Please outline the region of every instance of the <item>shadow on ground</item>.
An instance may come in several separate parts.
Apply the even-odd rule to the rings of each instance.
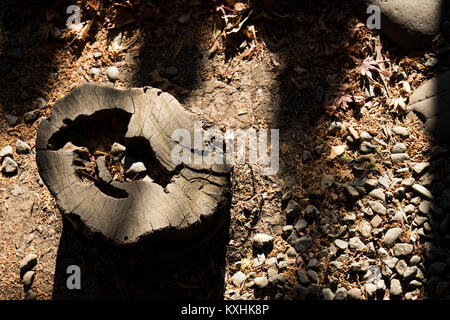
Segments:
[[[434,68],[438,80],[433,90],[436,95],[434,110],[437,116],[429,129],[434,133],[435,146],[428,153],[430,169],[425,171],[416,179],[433,193],[434,199],[430,201],[423,200],[418,217],[427,218],[426,222],[419,228],[425,261],[424,262],[427,273],[427,286],[426,297],[434,299],[449,299],[450,271],[450,155],[449,133],[450,119],[448,109],[450,101],[450,57],[448,45],[450,41],[450,31],[448,27],[442,30],[441,37],[446,40],[447,47],[436,47],[439,61]],[[446,4],[447,8],[442,11],[442,21],[450,21],[450,6]],[[446,77],[439,76],[446,73]]]
[[[225,248],[228,241],[228,220],[217,233],[204,235],[206,240],[190,245],[183,243],[173,243],[169,246],[164,243],[157,243],[147,250],[137,254],[110,248],[89,241],[79,234],[68,221],[64,221],[63,231],[58,250],[53,292],[53,299],[72,299],[76,300],[95,299],[150,299],[154,300],[167,299],[221,299],[224,291],[225,261]],[[79,266],[81,274],[81,290],[70,290],[67,286],[67,279],[73,273],[67,273],[67,268],[72,265]],[[229,213],[224,212],[220,213],[228,217]],[[156,253],[153,248],[158,248]]]
[[[285,186],[288,190],[298,182],[297,160],[304,150],[312,150],[321,144],[320,136],[311,136],[326,116],[323,108],[328,99],[341,92],[336,88],[328,86],[330,79],[337,83],[349,81],[345,68],[349,66],[347,52],[341,51],[342,39],[334,38],[330,28],[338,28],[344,37],[350,33],[345,22],[351,17],[350,12],[341,10],[340,1],[282,1],[276,4],[267,1],[255,7],[254,17],[250,21],[256,25],[260,36],[265,42],[273,59],[276,70],[274,74],[279,84],[277,97],[273,103],[275,117],[269,126],[280,129],[280,141],[285,142],[289,151],[281,156],[279,176],[285,179]],[[223,297],[228,224],[222,235],[187,255],[164,259],[154,255],[152,262],[125,267],[127,259],[119,257],[113,259],[104,252],[83,239],[65,222],[59,248],[53,298],[58,299],[92,299],[149,298],[153,299],[184,298],[219,299]],[[182,1],[177,1],[172,4],[152,2],[148,5],[150,19],[144,18],[142,27],[146,32],[143,46],[139,56],[139,61],[132,86],[157,86],[166,91],[173,92],[181,103],[186,100],[204,75],[201,69],[210,59],[209,54],[199,48],[202,44],[199,35],[204,31],[197,22],[190,21],[182,28],[177,28],[178,22],[173,19],[189,10]],[[82,291],[66,290],[66,269],[71,264],[79,265],[82,271]],[[319,206],[324,200],[316,193],[303,195]],[[281,20],[271,21],[263,13],[275,9]],[[329,61],[337,61],[335,69],[329,68],[326,60],[322,62],[319,58],[328,57]],[[202,5],[205,12],[214,12],[216,7],[208,3]],[[324,13],[326,23],[317,29],[317,22]],[[438,245],[446,244],[437,234],[432,241]],[[308,60],[297,53],[308,51]],[[322,232],[320,225],[314,225],[315,232]],[[233,59],[233,53],[227,52],[227,59]],[[170,79],[170,84],[165,83],[163,78]],[[331,243],[322,243],[326,248]],[[256,297],[262,296],[257,290]],[[301,82],[308,81],[308,86]],[[194,10],[193,15],[200,14]],[[311,33],[313,27],[316,33]]]

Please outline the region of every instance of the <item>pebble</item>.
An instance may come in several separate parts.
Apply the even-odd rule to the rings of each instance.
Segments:
[[[294,287],[294,289],[297,295],[300,300],[305,300],[307,297],[309,292],[308,288],[305,287],[300,285],[298,285]]]
[[[364,131],[360,133],[360,139],[364,141],[368,141],[372,139],[372,136],[367,132]]]
[[[335,134],[342,129],[342,123],[340,122],[335,121],[333,122],[332,122],[328,130],[329,134],[333,135]]]
[[[350,250],[355,251],[361,251],[365,249],[365,246],[363,242],[357,237],[354,237],[349,240],[349,246]]]
[[[259,289],[263,289],[264,288],[268,285],[269,281],[266,276],[261,276],[263,277],[257,277],[254,279],[254,283]]]
[[[94,52],[93,54],[94,58],[98,59],[98,58],[102,57],[102,52]]]
[[[231,278],[233,283],[236,287],[240,287],[241,285],[244,281],[246,277],[244,273],[240,271],[238,271]]]
[[[342,287],[341,287],[337,289],[335,293],[335,300],[339,300],[339,301],[348,299],[347,298],[347,289]]]
[[[395,266],[395,269],[399,275],[403,276],[408,267],[408,266],[404,260],[399,260]]]
[[[27,271],[24,275],[22,279],[23,284],[26,286],[31,286],[33,282],[35,273],[34,271]]]
[[[114,161],[120,161],[124,156],[126,151],[126,147],[116,142],[111,146],[111,150],[110,152]]]
[[[4,147],[0,150],[0,159],[2,159],[6,157],[13,157],[13,150],[12,146],[8,145]]]
[[[296,218],[300,215],[301,211],[301,207],[296,201],[292,200],[290,200],[285,210],[284,211],[287,217],[290,218],[294,219]]]
[[[430,166],[430,162],[421,162],[423,163],[418,163],[414,164],[411,168],[415,174],[419,175],[425,171],[425,169],[426,169]]]
[[[290,247],[286,252],[287,256],[290,257],[295,257],[297,254],[296,250],[294,249],[296,248]]]
[[[385,193],[384,193],[383,189],[379,188],[373,190],[368,194],[371,196],[376,199],[380,200],[384,202],[386,201]]]
[[[296,241],[295,248],[297,252],[310,249],[313,245],[313,242],[311,237],[309,236],[304,236],[300,238]]]
[[[289,237],[289,234],[290,236],[294,228],[294,226],[290,225],[286,225],[282,227],[282,236],[284,239],[288,237]]]
[[[380,185],[384,188],[386,189],[390,187],[391,182],[388,175],[386,174],[384,175],[379,177],[378,180],[379,185]]]
[[[297,233],[294,229],[291,234],[286,240],[290,245],[295,246],[295,243],[296,245],[298,238]]]
[[[13,175],[17,174],[18,169],[18,165],[17,164],[13,159],[9,157],[5,157],[2,163],[1,170],[3,172],[8,175]]]
[[[308,205],[305,209],[305,213],[306,217],[313,219],[317,219],[320,215],[320,210],[314,206],[312,205]]]
[[[350,185],[348,185],[344,187],[347,195],[350,199],[355,200],[359,199],[360,196],[358,190],[354,187]]]
[[[392,147],[391,152],[392,154],[405,153],[407,149],[406,145],[402,143],[398,143],[396,144]]]
[[[360,261],[352,263],[350,267],[353,272],[357,272],[362,273],[360,272],[365,272],[368,270],[369,266],[368,262],[366,261]]]
[[[23,194],[23,192],[20,188],[19,186],[15,185],[14,186],[11,191],[11,194],[16,197],[22,194]]]
[[[360,300],[361,298],[361,289],[357,288],[353,288],[349,290],[347,294],[348,294],[348,298],[354,300]]]
[[[294,227],[297,232],[299,232],[299,233],[304,231],[308,225],[308,223],[305,219],[301,218],[299,218]]]
[[[375,179],[369,179],[365,181],[364,184],[365,189],[370,191],[371,190],[375,189],[378,185],[378,181]]]
[[[416,280],[412,280],[409,284],[409,286],[418,288],[422,286],[422,283],[420,281]]]
[[[148,170],[146,169],[145,165],[141,162],[136,162],[131,165],[131,167],[125,172],[128,174],[139,174],[144,172]]]
[[[101,70],[99,69],[101,68],[93,67],[90,70],[91,77],[92,76],[94,77],[99,74]]]
[[[393,249],[394,251],[394,255],[397,256],[405,256],[411,254],[414,248],[413,245],[404,243],[399,243],[401,244],[396,244]]]
[[[117,67],[113,66],[110,66],[106,71],[106,75],[107,73],[108,79],[112,82],[114,82],[118,80],[119,78],[119,71]]]
[[[332,186],[335,181],[335,177],[334,175],[324,174],[326,173],[322,174],[320,186],[321,192],[323,192],[327,190],[328,188]]]
[[[415,179],[413,178],[406,178],[408,179],[403,179],[401,183],[403,187],[408,188],[412,187],[413,183],[414,185]]]
[[[404,187],[401,187],[397,188],[394,192],[394,194],[393,194],[396,199],[401,199],[405,197],[406,193],[405,189]]]
[[[369,201],[369,205],[374,212],[380,215],[386,215],[387,211],[387,209],[380,203],[376,201]]]
[[[343,219],[344,222],[354,222],[356,219],[356,215],[353,213],[349,213],[351,214],[346,214]]]
[[[322,291],[322,295],[324,300],[334,300],[335,296],[330,288],[323,288]]]
[[[40,109],[44,109],[46,107],[47,103],[47,102],[44,98],[40,97],[36,99],[36,106]]]
[[[390,289],[390,294],[396,296],[398,296],[402,294],[402,287],[400,281],[397,279],[393,279],[391,280]]]
[[[410,134],[409,129],[405,127],[401,126],[394,126],[392,129],[393,132],[397,135],[401,136],[403,138],[408,138]]]
[[[317,283],[318,279],[318,275],[316,271],[312,270],[308,270],[306,273],[309,279],[312,283]]]
[[[276,257],[270,257],[270,259],[269,257],[265,263],[267,266],[272,267],[276,265],[277,261]]]
[[[412,256],[410,260],[410,264],[414,266],[419,264],[421,260],[421,257],[417,255],[413,255],[415,256]]]
[[[397,228],[392,228],[387,231],[384,237],[383,242],[386,246],[390,246],[394,244],[397,239],[402,235],[403,231],[401,228],[395,227]]]
[[[376,252],[375,247],[373,243],[374,242],[371,242],[367,244],[366,247],[367,253],[370,255],[374,255]]]
[[[34,111],[30,111],[24,114],[24,121],[29,124],[34,122],[39,116],[40,115],[39,110],[32,110]]]
[[[428,200],[433,200],[434,198],[431,192],[426,188],[421,185],[417,184],[413,184],[415,185],[412,185],[412,190],[421,197]]]
[[[374,228],[378,228],[381,224],[383,221],[383,219],[378,215],[377,215],[371,220],[370,224],[371,222],[371,224]]]
[[[372,229],[371,224],[365,221],[362,225],[360,230],[361,234],[364,238],[369,238],[371,234]]]
[[[260,233],[258,233],[254,235],[253,240],[253,245],[257,248],[262,248],[273,243],[274,237],[266,234]]]
[[[289,264],[288,262],[283,260],[283,261],[278,262],[278,266],[277,264],[279,270],[281,271],[285,270],[288,266]]]
[[[404,153],[400,153],[396,154],[391,154],[391,161],[395,164],[402,163],[406,161],[410,160],[410,158],[408,154]]]
[[[7,121],[9,126],[14,126],[19,123],[20,119],[20,118],[14,115],[10,114],[5,114],[5,117]]]
[[[263,254],[258,254],[256,258],[254,258],[253,263],[253,267],[255,267],[255,268],[260,266],[264,264],[265,259],[265,255]]]
[[[342,262],[335,260],[337,261],[332,261],[330,264],[330,269],[331,273],[334,273],[336,270],[340,270],[342,268],[343,264]]]
[[[431,57],[428,59],[427,60],[424,65],[427,67],[431,68],[436,66],[438,62],[438,58],[437,60],[435,57]]]
[[[32,253],[29,253],[20,263],[20,267],[21,271],[27,271],[33,268],[37,263],[37,255]]]
[[[364,286],[364,290],[366,293],[368,297],[372,297],[376,292],[378,289],[377,285],[376,285],[372,283],[366,283]]]
[[[403,275],[404,279],[407,280],[413,278],[414,278],[417,273],[418,267],[416,266],[411,266],[413,267],[408,267],[405,271]]]
[[[300,269],[299,269],[297,273],[297,274],[300,284],[305,285],[309,284],[310,282],[308,276],[304,270]]]
[[[26,143],[24,142],[20,139],[19,138],[16,142],[16,152],[19,154],[27,154],[31,151],[31,147]]]
[[[272,284],[274,284],[278,282],[278,274],[277,270],[273,268],[269,268],[267,272],[268,276],[268,282]]]
[[[360,146],[360,147],[359,151],[363,154],[367,154],[372,152],[372,151],[376,149],[376,146],[367,141],[364,141]]]
[[[336,239],[334,243],[338,248],[342,250],[346,250],[348,247],[348,242],[340,239]]]
[[[388,257],[388,252],[382,247],[381,246],[378,250],[378,256],[383,259]]]

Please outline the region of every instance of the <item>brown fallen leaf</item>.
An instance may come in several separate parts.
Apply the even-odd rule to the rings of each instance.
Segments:
[[[330,155],[330,159],[334,159],[339,156],[343,154],[345,152],[346,146],[347,145],[340,145],[338,146],[332,146],[331,149]]]

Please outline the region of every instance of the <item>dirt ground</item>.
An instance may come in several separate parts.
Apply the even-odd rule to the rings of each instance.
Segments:
[[[348,109],[327,110],[336,97],[352,92],[354,96],[365,96],[357,80],[354,57],[363,60],[371,51],[377,35],[365,29],[341,1],[312,1],[303,3],[262,1],[245,25],[256,29],[256,38],[246,38],[240,33],[213,38],[220,23],[219,2],[181,1],[144,3],[122,10],[114,28],[101,23],[107,8],[95,18],[95,0],[90,7],[81,1],[86,14],[83,18],[96,21],[80,40],[65,28],[65,0],[53,4],[35,1],[25,4],[14,1],[3,1],[0,5],[0,58],[2,63],[19,71],[19,77],[5,82],[0,89],[0,147],[15,144],[18,137],[32,147],[31,154],[24,155],[13,154],[20,170],[15,177],[0,176],[0,299],[24,299],[26,292],[20,278],[20,261],[30,252],[39,256],[32,288],[39,300],[55,299],[160,298],[182,297],[230,299],[238,293],[241,299],[273,299],[277,288],[262,290],[234,287],[230,277],[238,270],[254,271],[257,276],[265,270],[244,265],[256,257],[250,238],[257,232],[275,235],[274,249],[265,255],[269,258],[285,252],[289,245],[281,236],[286,221],[281,198],[289,190],[303,208],[312,202],[321,210],[330,209],[341,215],[359,211],[356,206],[347,206],[343,192],[331,192],[317,198],[322,173],[334,174],[341,184],[355,179],[347,161],[328,158],[331,147],[342,144],[346,135],[328,136],[328,126],[335,120],[376,135],[391,124],[406,123],[415,131],[409,143],[416,161],[422,159],[432,147],[432,141],[420,132],[420,122],[416,117],[406,120],[401,112],[388,112],[382,102],[363,115],[358,111],[366,102],[349,103]],[[34,148],[38,121],[9,126],[4,115],[13,114],[22,117],[25,112],[35,109],[38,96],[47,100],[46,106],[39,110],[41,117],[49,116],[54,102],[84,81],[119,88],[152,86],[170,92],[199,119],[219,129],[275,128],[280,130],[280,168],[276,176],[262,176],[257,166],[247,164],[234,166],[231,181],[232,199],[227,226],[204,245],[181,256],[155,257],[156,261],[122,269],[111,262],[113,256],[83,239],[63,220],[54,200],[40,180],[36,165]],[[407,56],[389,42],[382,40],[382,51],[392,64],[411,76],[408,80],[412,90],[434,74],[423,65],[424,56]],[[81,291],[70,291],[65,287],[66,268],[74,263],[83,269]],[[296,257],[288,257],[288,267],[282,272],[287,280],[284,292],[295,297],[294,288],[298,283]],[[308,231],[315,236],[318,251],[331,245],[315,226]],[[374,177],[395,170],[381,165],[388,156],[380,152],[379,171],[368,171],[367,176]],[[305,150],[314,150],[320,144],[324,155],[314,155],[312,163],[300,160]],[[119,80],[113,83],[108,80],[105,69],[115,65],[120,71]],[[21,48],[23,56],[18,59],[8,55],[12,48]],[[54,39],[51,29],[54,25],[62,30],[62,39]],[[388,88],[393,95],[400,95],[397,82]],[[90,74],[92,66],[101,69],[97,75]],[[168,67],[176,67],[175,75],[168,75]],[[423,297],[423,291],[417,291],[417,300]],[[352,287],[343,276],[342,283]],[[325,274],[318,282],[327,282]],[[93,56],[100,51],[101,57]]]

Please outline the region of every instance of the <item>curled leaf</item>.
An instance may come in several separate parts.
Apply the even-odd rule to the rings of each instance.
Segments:
[[[332,146],[331,149],[330,155],[330,159],[334,159],[339,156],[343,154],[345,152],[346,146],[347,145],[340,145],[338,146]]]

